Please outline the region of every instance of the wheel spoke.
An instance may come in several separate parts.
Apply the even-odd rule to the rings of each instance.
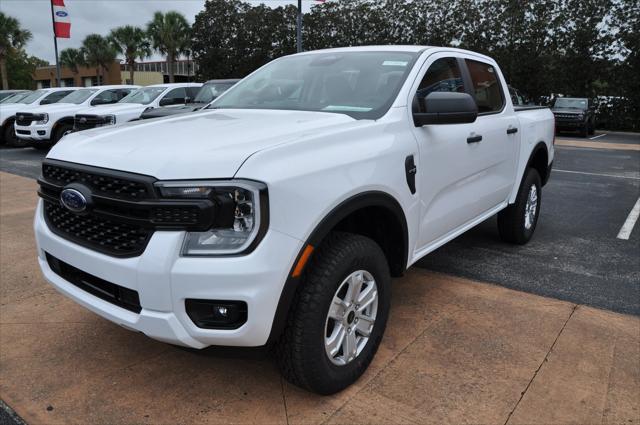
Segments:
[[[345,306],[343,300],[336,296],[332,300],[329,310],[328,316],[333,319],[337,321],[343,320],[345,312]]]
[[[377,299],[377,290],[375,285],[369,284],[365,289],[365,290],[360,293],[356,303],[359,304],[358,312],[362,312],[372,303]]]
[[[344,300],[348,305],[350,305],[357,300],[359,294],[363,283],[363,278],[362,271],[353,275],[350,279],[348,285],[347,293]]]
[[[373,322],[366,318],[366,320],[361,316],[355,326],[359,334],[366,337],[369,337],[371,332],[371,326]]]
[[[346,331],[345,327],[340,324],[336,324],[337,330],[334,330],[331,337],[325,341],[327,349],[332,357],[336,355],[343,344],[345,339]]]
[[[345,361],[349,362],[348,361],[355,357],[357,349],[357,343],[356,336],[354,331],[346,334],[345,339],[344,337],[342,348],[343,346],[343,354]]]

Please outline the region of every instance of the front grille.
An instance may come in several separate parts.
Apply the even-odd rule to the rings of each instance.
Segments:
[[[16,130],[16,133],[22,135],[31,135],[31,131],[25,130]]]
[[[554,114],[556,118],[556,119],[569,120],[573,120],[578,121],[582,118],[579,115],[575,114],[570,114],[556,113]]]
[[[63,238],[93,250],[116,257],[134,257],[142,254],[155,231],[162,230],[174,230],[203,231],[211,228],[214,221],[216,204],[211,200],[176,200],[159,198],[154,188],[155,179],[153,177],[62,162],[55,160],[44,160],[39,195],[44,199],[44,218],[51,231]],[[87,209],[79,213],[70,210],[61,204],[60,197],[62,190],[68,186],[87,194]]]
[[[76,115],[74,121],[74,125],[75,129],[79,131],[84,130],[91,129],[100,126],[104,125],[104,120],[101,116],[93,115]]]
[[[20,126],[30,126],[31,124],[34,119],[34,115],[31,113],[17,113],[16,115],[16,119],[15,123]]]
[[[46,220],[50,228],[57,234],[65,238],[80,244],[89,246],[100,251],[122,256],[142,253],[153,233],[153,229],[145,228],[114,221],[90,215],[82,215],[76,214],[57,204],[46,201],[44,207]]]
[[[50,268],[58,275],[75,286],[95,296],[122,308],[140,314],[141,308],[138,292],[115,284],[102,279],[76,268],[60,260],[46,252],[46,258]]]
[[[148,179],[132,180],[130,178],[121,178],[111,175],[94,171],[90,172],[86,172],[82,170],[48,164],[44,164],[42,169],[44,179],[53,183],[65,186],[71,183],[78,182],[86,185],[93,191],[91,192],[124,199],[138,199],[150,197],[153,190]]]

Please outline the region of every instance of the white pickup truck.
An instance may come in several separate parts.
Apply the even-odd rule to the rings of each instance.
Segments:
[[[47,105],[56,103],[74,91],[80,89],[79,87],[62,87],[60,88],[53,88],[41,89],[31,92],[15,103],[0,105],[0,144],[5,144],[18,147],[26,146],[29,142],[17,138],[15,134],[15,116],[18,111],[29,111],[42,105]]]
[[[514,109],[501,70],[490,57],[451,48],[388,46],[335,49],[303,53],[277,59],[254,72],[212,103],[210,109],[184,116],[71,134],[52,149],[43,165],[35,224],[40,266],[47,280],[60,291],[106,319],[164,342],[197,348],[213,345],[244,346],[274,345],[283,374],[293,383],[322,394],[335,393],[355,381],[366,369],[378,348],[389,316],[392,276],[399,276],[418,259],[497,213],[500,236],[508,243],[525,244],[534,234],[541,203],[541,190],[550,175],[554,152],[554,115],[547,108]]]
[[[182,107],[191,99],[195,98],[202,85],[201,83],[173,83],[147,86],[131,93],[116,104],[104,106],[95,109],[91,108],[78,111],[75,117],[75,130],[79,131],[88,129],[125,123],[138,120],[145,111],[160,107]]]
[[[16,113],[15,130],[16,135],[19,139],[30,141],[35,148],[48,149],[66,135],[73,131],[75,112],[89,107],[94,108],[98,105],[115,104],[140,86],[126,85],[108,85],[85,88],[74,91],[54,104],[40,106],[26,111],[20,110]]]

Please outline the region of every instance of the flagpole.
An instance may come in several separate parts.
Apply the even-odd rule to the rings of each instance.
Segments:
[[[58,50],[56,33],[55,26],[55,20],[54,13],[53,2],[54,1],[50,0],[51,12],[52,22],[54,41],[55,54],[56,64],[56,86],[60,88],[60,67],[58,59]]]
[[[296,30],[297,46],[297,53],[302,52],[302,0],[298,0],[297,26]]]

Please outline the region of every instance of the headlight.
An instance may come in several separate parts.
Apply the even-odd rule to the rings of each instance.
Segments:
[[[104,116],[103,117],[103,125],[115,125],[116,123],[116,116],[114,115],[106,115]]]
[[[35,119],[37,125],[41,125],[45,124],[49,121],[49,117],[47,113],[45,113],[41,114],[35,115],[34,119]]]
[[[160,182],[155,184],[164,198],[183,199],[211,199],[216,205],[215,225],[207,231],[201,232],[187,232],[182,249],[182,255],[189,256],[225,255],[236,254],[246,251],[266,233],[267,219],[267,194],[266,186],[262,183],[244,180],[224,181]]]

